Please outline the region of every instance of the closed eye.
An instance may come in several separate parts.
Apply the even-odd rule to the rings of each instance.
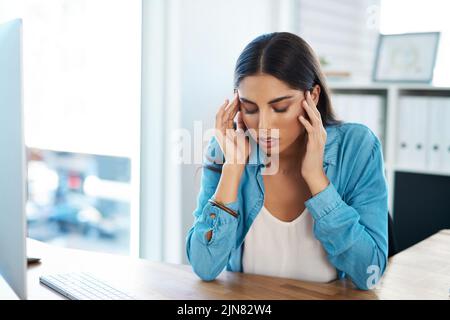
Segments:
[[[242,103],[241,101],[241,105],[243,110],[245,114],[256,114],[254,113],[258,112],[258,107],[253,105],[250,105],[246,103]]]
[[[255,114],[258,110],[258,108],[252,109],[254,110],[249,110],[245,108],[242,109],[244,109],[244,113],[247,114]]]
[[[281,113],[286,112],[289,107],[290,106],[287,106],[283,107],[273,107],[273,110],[277,113]]]

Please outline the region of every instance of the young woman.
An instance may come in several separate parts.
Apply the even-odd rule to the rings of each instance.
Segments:
[[[359,289],[369,289],[382,274],[387,266],[387,187],[384,175],[382,148],[377,137],[365,125],[339,122],[333,114],[329,92],[317,58],[310,46],[298,36],[288,33],[273,33],[260,36],[248,44],[237,60],[235,71],[235,97],[230,103],[227,99],[216,114],[216,136],[210,141],[205,157],[197,208],[194,212],[195,222],[187,237],[187,255],[195,273],[204,280],[214,280],[224,268],[228,270],[298,279],[308,281],[327,282],[348,276]],[[271,157],[277,159],[277,170],[268,175],[263,173],[272,167]]]

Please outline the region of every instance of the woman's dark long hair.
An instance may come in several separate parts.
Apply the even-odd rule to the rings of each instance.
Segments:
[[[336,117],[331,104],[330,95],[320,64],[319,60],[314,52],[307,42],[300,37],[294,34],[286,32],[276,32],[265,34],[257,37],[246,46],[238,58],[236,63],[234,75],[234,86],[236,90],[241,82],[246,76],[256,75],[261,73],[271,75],[289,85],[292,89],[304,91],[311,90],[316,85],[320,86],[320,93],[317,107],[321,115],[323,125],[327,126],[341,123]]]
[[[317,107],[321,115],[323,126],[336,125],[342,123],[336,117],[331,104],[330,93],[318,58],[308,43],[298,36],[294,34],[286,32],[276,32],[265,34],[257,37],[246,46],[238,58],[235,66],[234,77],[234,88],[237,89],[240,83],[245,77],[260,74],[266,74],[271,75],[289,85],[292,89],[304,91],[308,90],[312,90],[315,85],[319,85],[321,90]],[[205,166],[214,171],[220,171],[221,168],[217,166]]]

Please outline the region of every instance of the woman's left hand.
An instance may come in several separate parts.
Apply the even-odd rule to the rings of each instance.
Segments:
[[[300,115],[298,119],[304,126],[306,130],[306,150],[303,157],[301,167],[301,174],[310,188],[310,190],[313,196],[327,187],[329,183],[329,181],[323,170],[323,160],[324,152],[327,136],[326,130],[323,126],[320,113],[317,108],[313,100],[309,91],[306,91],[305,98],[302,102],[302,106],[308,115],[309,121],[301,115]]]

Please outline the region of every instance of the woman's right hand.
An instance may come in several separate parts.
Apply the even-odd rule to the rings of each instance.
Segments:
[[[238,195],[238,190],[242,174],[246,163],[250,153],[250,144],[248,138],[245,133],[245,128],[239,108],[239,103],[238,94],[236,90],[234,98],[230,103],[227,99],[217,112],[216,116],[215,135],[221,149],[225,158],[225,163],[223,164],[221,176],[214,195],[214,200],[224,205],[237,201]],[[208,241],[212,238],[212,229],[205,234]],[[237,127],[235,131],[233,122],[236,115],[238,116]]]
[[[239,109],[239,99],[237,89],[233,99],[231,102],[227,99],[217,112],[216,117],[216,125],[215,123],[216,132],[215,136],[225,157],[225,161],[224,165],[231,165],[240,167],[244,167],[250,154],[250,144],[248,138],[245,133],[245,126],[242,119],[242,115]],[[234,128],[233,124],[236,113],[238,117],[236,131]]]

